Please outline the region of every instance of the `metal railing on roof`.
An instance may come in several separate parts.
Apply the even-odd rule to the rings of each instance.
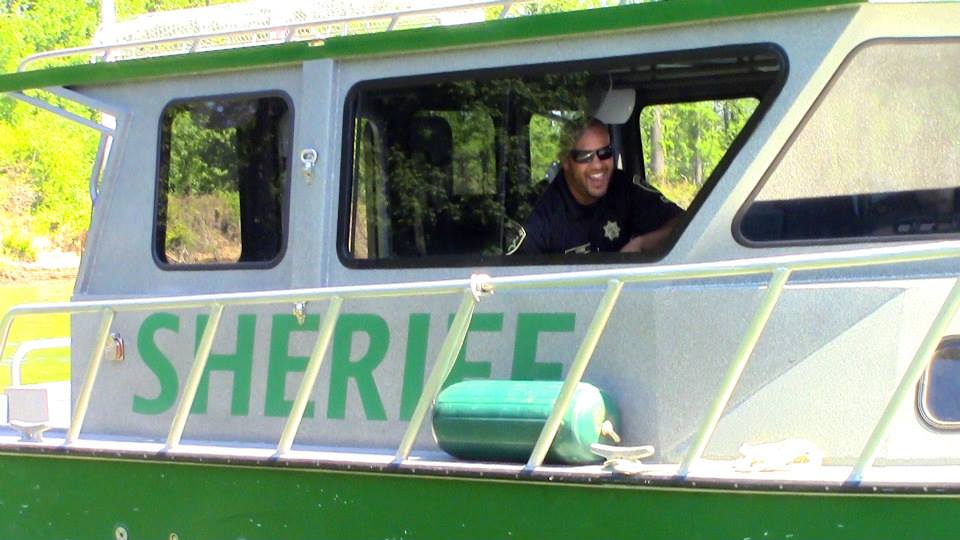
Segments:
[[[526,4],[537,4],[540,0],[488,0],[478,2],[411,10],[319,19],[300,22],[235,29],[189,35],[180,35],[73,48],[37,53],[26,58],[19,65],[17,71],[22,72],[37,61],[76,56],[89,56],[92,62],[102,62],[126,59],[158,56],[300,41],[321,41],[333,36],[393,31],[400,29],[429,27],[443,24],[442,17],[458,13],[471,12],[484,17],[471,22],[478,22],[484,18],[485,9],[500,9],[497,18],[503,18],[519,15],[511,10],[514,6]]]
[[[416,438],[460,352],[476,305],[483,297],[497,291],[524,290],[606,284],[606,291],[573,359],[558,396],[525,467],[530,472],[541,466],[617,301],[624,284],[708,279],[771,274],[766,292],[726,372],[722,385],[696,432],[695,438],[674,476],[684,480],[705,449],[790,276],[793,272],[870,266],[960,258],[960,240],[924,244],[668,266],[654,266],[499,277],[476,274],[467,279],[391,284],[134,299],[15,306],[0,319],[0,356],[15,318],[23,315],[100,313],[100,321],[64,444],[70,445],[78,441],[115,314],[174,308],[209,308],[209,319],[199,343],[166,440],[167,450],[178,448],[223,312],[227,306],[294,303],[294,313],[303,316],[306,302],[329,301],[300,386],[275,450],[279,458],[290,452],[327,351],[340,308],[345,300],[433,295],[461,295],[461,301],[395,455],[395,463],[407,461]],[[866,469],[872,466],[878,449],[900,407],[906,402],[932,357],[936,346],[960,306],[960,278],[954,278],[954,284],[902,377],[847,479],[849,485],[859,484]]]

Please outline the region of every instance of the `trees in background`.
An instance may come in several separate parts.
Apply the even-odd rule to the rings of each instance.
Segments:
[[[63,247],[75,247],[90,216],[86,183],[77,179],[88,178],[96,147],[96,134],[71,122],[4,96],[0,102],[0,180],[0,253],[17,258],[31,259],[40,239],[47,243]],[[15,71],[22,59],[34,52],[88,44],[97,24],[97,0],[40,1],[36,0],[7,0],[0,3],[0,67],[4,72]],[[55,60],[52,65],[64,65],[68,60]],[[74,109],[82,114],[91,113]]]
[[[646,107],[641,111],[640,118],[647,181],[658,188],[670,199],[684,208],[688,206],[755,110],[758,102],[755,98],[740,98],[654,105]]]
[[[89,176],[96,152],[99,136],[96,132],[43,110],[22,103],[3,95],[0,99],[0,256],[31,260],[38,249],[78,249],[90,218]],[[14,72],[23,59],[36,52],[89,45],[99,23],[99,0],[0,0],[0,72]],[[116,0],[117,19],[129,18],[146,12],[202,6],[236,0]],[[51,59],[44,65],[51,67],[83,62],[82,58]],[[77,106],[68,107],[71,111],[92,119],[96,118],[93,112]],[[42,95],[57,104],[63,101],[54,96]],[[35,97],[43,92],[27,92]]]

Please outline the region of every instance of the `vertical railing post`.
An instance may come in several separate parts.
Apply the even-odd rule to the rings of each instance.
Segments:
[[[774,272],[760,306],[756,312],[739,347],[736,352],[722,382],[721,387],[696,435],[692,444],[677,472],[677,476],[686,478],[693,463],[700,458],[726,407],[754,349],[791,273],[789,268],[777,268]]]
[[[475,307],[478,302],[478,296],[471,290],[467,290],[464,294],[460,305],[443,343],[436,362],[428,378],[395,456],[395,462],[401,462],[408,457],[421,426],[432,404],[438,395],[458,356],[469,327]]]
[[[101,313],[100,324],[91,350],[89,355],[87,368],[83,383],[79,394],[74,412],[66,437],[65,444],[72,444],[78,439],[88,407],[94,385],[103,356],[104,347],[109,336],[109,331],[115,315],[114,311],[110,309],[104,309]]]
[[[929,364],[942,337],[960,307],[960,279],[956,279],[939,312],[932,323],[911,362],[901,378],[880,418],[845,483],[849,485],[859,484],[865,471],[874,461],[878,450],[899,408],[913,394],[916,385]]]
[[[214,303],[211,308],[207,324],[197,349],[194,361],[183,390],[166,442],[166,449],[170,450],[179,445],[189,413],[194,401],[197,389],[202,378],[215,335],[218,329],[222,314],[224,310],[224,304]]]
[[[291,448],[300,425],[321,367],[333,333],[343,300],[340,296],[335,296],[330,299],[330,304],[321,324],[318,335],[301,383],[280,438],[277,449],[277,456],[287,453]]]
[[[608,321],[611,313],[615,306],[624,283],[619,280],[613,279],[608,282],[607,289],[599,304],[589,327],[572,362],[566,377],[557,398],[525,467],[526,471],[531,471],[542,464],[553,441],[578,385],[579,384]]]
[[[97,152],[89,181],[89,187],[91,202],[95,204],[99,193],[100,179],[103,167],[103,163],[108,143],[112,135],[105,133],[101,133]]]
[[[9,335],[14,317],[10,312],[4,313],[4,315],[0,324],[0,359],[2,359],[8,340]]]

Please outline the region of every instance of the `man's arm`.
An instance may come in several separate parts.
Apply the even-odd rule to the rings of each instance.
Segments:
[[[661,227],[650,232],[634,237],[621,248],[620,252],[632,252],[636,253],[643,252],[659,251],[664,241],[669,237],[680,221],[682,215],[678,214],[673,217],[669,220]]]

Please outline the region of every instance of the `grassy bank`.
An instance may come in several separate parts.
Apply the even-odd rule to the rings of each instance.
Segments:
[[[20,343],[31,340],[70,336],[69,316],[38,316],[19,318],[13,325],[6,349],[2,353],[0,367],[0,389],[9,385],[11,376],[9,363]],[[73,279],[47,279],[38,281],[11,283],[0,283],[0,313],[4,313],[13,306],[28,303],[60,302],[69,300],[74,283]],[[22,382],[26,384],[70,379],[70,360],[68,348],[37,351],[28,356],[28,361],[23,365]]]

